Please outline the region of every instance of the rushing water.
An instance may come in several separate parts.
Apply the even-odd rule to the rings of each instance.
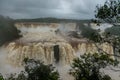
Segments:
[[[22,65],[21,65],[24,58],[30,58],[37,59],[43,61],[44,61],[45,64],[53,64],[59,72],[62,80],[73,80],[73,77],[68,74],[70,68],[70,64],[71,64],[73,59],[85,53],[91,53],[98,52],[96,45],[93,43],[88,42],[79,40],[80,39],[74,39],[74,41],[69,41],[73,38],[67,38],[66,40],[66,35],[62,36],[59,34],[58,36],[56,33],[56,29],[58,29],[58,27],[57,28],[54,26],[58,26],[57,24],[52,25],[54,24],[47,25],[47,27],[45,27],[46,25],[44,24],[42,28],[41,25],[37,25],[37,27],[34,26],[36,25],[30,25],[30,27],[28,26],[30,28],[25,27],[27,25],[21,25],[23,26],[22,28],[20,24],[19,26],[18,24],[20,30],[22,30],[22,33],[23,37],[15,41],[11,42],[3,47],[0,48],[0,72],[5,75],[5,74],[10,73],[18,72],[22,70],[23,70]],[[113,49],[111,45],[107,43],[106,43],[98,45],[100,46],[98,47],[109,54],[113,54]],[[76,24],[64,24],[60,25],[60,23],[59,26],[68,26],[72,25],[73,26]],[[112,74],[110,70],[105,71],[112,76],[116,73],[114,73]],[[62,29],[66,28],[67,30],[67,27],[63,27],[65,28],[59,28],[59,29],[63,30]],[[49,26],[53,26],[51,27],[49,29]],[[69,28],[68,30],[70,30]],[[76,42],[78,43],[75,43]]]

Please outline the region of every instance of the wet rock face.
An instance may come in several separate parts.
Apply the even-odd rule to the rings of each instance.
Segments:
[[[54,48],[54,57],[56,61],[56,63],[58,63],[60,58],[60,56],[59,45],[55,45]]]

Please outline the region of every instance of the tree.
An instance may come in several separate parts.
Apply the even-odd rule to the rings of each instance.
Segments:
[[[0,74],[0,80],[4,80],[3,76]]]
[[[120,0],[109,0],[105,2],[103,6],[100,6],[98,5],[95,12],[97,13],[95,15],[97,22],[103,22],[112,24],[113,26],[110,30],[110,28],[105,30],[104,36],[103,34],[102,37],[100,41],[100,43],[102,43],[107,42],[113,46],[114,51],[114,55],[112,56],[119,57],[120,57],[119,52],[120,54],[120,39],[119,30],[118,32],[120,25],[118,24],[120,21]]]
[[[115,24],[120,22],[120,0],[109,0],[105,2],[103,6],[99,6],[99,5],[95,8],[97,8],[95,12],[96,12],[95,17],[101,22],[105,22],[110,23],[114,25],[117,25]]]
[[[58,80],[59,79],[59,75],[57,71],[56,71],[52,65],[46,65],[41,62],[42,61],[31,59],[27,59],[27,57],[24,61],[25,65],[24,69],[25,67],[25,71],[21,71],[20,75],[19,73],[17,77],[16,78],[16,74],[11,74],[4,80]]]
[[[93,54],[85,54],[81,56],[79,57],[81,58],[78,58],[74,59],[72,66],[71,65],[72,69],[70,70],[70,74],[74,76],[75,78],[75,80],[112,80],[110,76],[105,74],[101,72],[100,71],[101,68],[106,68],[104,67],[112,65],[115,66],[118,64],[118,61],[114,60],[111,58],[110,57],[110,56],[105,53],[95,53]]]
[[[79,31],[79,35],[76,31],[75,33],[77,34],[74,34],[74,38],[76,35],[77,38],[84,37],[82,38],[86,38],[90,40],[95,42],[99,42],[100,39],[101,41],[101,35],[100,37],[99,31],[96,30],[90,27],[89,23],[90,24],[89,22],[88,25],[84,25],[83,23],[79,23],[77,26],[78,31],[77,29],[78,33]],[[81,37],[79,37],[79,36],[80,36]]]
[[[28,79],[26,80],[58,80],[59,76],[58,72],[53,69],[55,68],[51,66],[53,65],[45,65],[41,62],[39,60],[27,59],[29,60],[25,60],[25,65],[26,63],[25,68],[25,73],[26,71],[28,75]]]
[[[106,29],[105,32],[111,34],[109,35],[119,36],[120,38],[120,26],[113,26],[111,27]]]

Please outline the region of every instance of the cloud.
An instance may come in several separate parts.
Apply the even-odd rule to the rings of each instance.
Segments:
[[[66,18],[83,19],[89,19],[94,17],[94,13],[95,7],[97,4],[102,4],[106,1],[104,0],[0,0],[0,14],[5,16],[9,16],[13,18],[34,18],[45,17],[49,17]]]

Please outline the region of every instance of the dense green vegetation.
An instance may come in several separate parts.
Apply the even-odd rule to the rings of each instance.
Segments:
[[[111,34],[109,35],[120,36],[120,26],[114,26],[110,28],[107,28],[105,31],[105,32]]]
[[[0,74],[0,80],[4,80],[3,76]]]
[[[21,71],[18,75],[14,74],[8,74],[10,75],[6,78],[3,78],[3,76],[0,76],[0,80],[58,80],[59,78],[59,74],[54,68],[52,65],[46,65],[41,62],[42,61],[31,59],[27,59],[27,57],[24,61],[25,65],[24,63],[25,67],[24,66],[25,71]]]
[[[1,45],[7,42],[15,39],[20,37],[19,32],[21,32],[17,30],[14,26],[14,21],[8,17],[6,17],[0,16],[0,45]]]
[[[82,24],[80,24],[79,27],[79,29],[81,33],[80,35],[82,35],[82,37],[87,38],[90,40],[91,40],[95,42],[100,42],[98,41],[102,39],[101,38],[99,32],[99,31],[92,29],[90,25],[86,26]]]
[[[101,67],[102,69],[105,68],[107,66],[114,65],[112,66],[116,66],[118,63],[118,62],[110,58],[110,56],[109,56],[105,53],[95,53],[93,54],[85,54],[81,56],[79,57],[81,58],[78,58],[74,59],[74,61],[72,65],[72,69],[70,70],[70,74],[74,76],[75,78],[75,80],[112,80],[110,76],[105,74],[101,72],[100,71]]]
[[[95,17],[101,22],[105,22],[110,23],[114,25],[115,25],[115,24],[120,22],[120,0],[109,0],[105,2],[103,6],[98,5],[96,8],[96,12]]]

